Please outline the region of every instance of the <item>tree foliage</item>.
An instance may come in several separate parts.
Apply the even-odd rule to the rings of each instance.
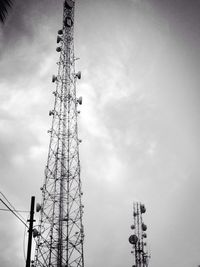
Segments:
[[[0,22],[3,23],[4,23],[6,18],[8,14],[9,9],[12,7],[13,1],[14,0],[0,0]]]

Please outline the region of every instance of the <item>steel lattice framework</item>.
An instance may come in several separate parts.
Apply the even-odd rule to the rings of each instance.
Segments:
[[[50,141],[48,157],[45,172],[45,179],[42,189],[42,204],[36,207],[40,212],[40,220],[38,230],[34,229],[33,234],[36,240],[36,244],[35,257],[33,266],[52,267],[84,267],[83,246],[84,233],[82,221],[83,207],[81,200],[82,191],[81,190],[79,150],[79,145],[81,141],[78,137],[77,117],[79,112],[76,107],[82,103],[82,98],[77,98],[76,93],[76,80],[81,78],[81,72],[75,73],[74,38],[74,14],[75,2],[71,0],[65,0],[63,5],[64,9],[63,16],[63,27],[58,32],[57,43],[60,45],[55,50],[60,53],[58,65],[58,75],[52,77],[52,82],[56,82],[56,89],[53,93],[55,97],[54,108],[48,114],[53,116],[51,130],[49,131],[50,135]]]
[[[142,214],[146,212],[146,208],[145,208],[144,204],[143,204],[136,202],[133,205],[133,220],[134,224],[130,226],[132,227],[131,228],[134,232],[129,238],[129,242],[133,245],[133,249],[132,252],[134,255],[134,263],[132,267],[148,267],[149,263],[149,258],[150,258],[147,247],[147,244],[145,240],[147,237],[146,231],[148,227],[144,224]]]

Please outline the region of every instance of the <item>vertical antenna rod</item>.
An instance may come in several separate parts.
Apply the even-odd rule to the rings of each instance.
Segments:
[[[35,231],[36,245],[35,257],[33,266],[40,267],[84,267],[83,247],[84,231],[82,221],[83,207],[81,199],[82,194],[81,187],[80,172],[79,149],[79,145],[81,141],[78,137],[77,117],[78,115],[77,106],[82,104],[82,97],[77,98],[76,93],[76,80],[81,78],[81,72],[75,73],[74,38],[74,14],[75,2],[71,0],[65,0],[63,6],[63,22],[62,29],[58,31],[57,42],[59,46],[55,49],[60,55],[58,66],[58,75],[52,77],[52,82],[56,84],[56,89],[53,93],[55,97],[54,108],[49,112],[49,116],[53,116],[51,129],[49,130],[50,136],[49,152],[45,172],[45,179],[42,189],[42,203],[35,208],[40,212],[40,220],[38,230]]]

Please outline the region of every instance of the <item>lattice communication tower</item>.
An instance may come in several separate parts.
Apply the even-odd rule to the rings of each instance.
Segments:
[[[35,257],[32,266],[39,267],[84,267],[83,246],[84,232],[82,220],[83,208],[81,199],[82,193],[80,175],[79,146],[81,141],[78,137],[77,119],[79,112],[76,107],[82,104],[82,97],[77,98],[76,93],[76,80],[81,78],[81,72],[75,73],[74,38],[74,14],[75,2],[72,0],[65,0],[63,4],[63,21],[62,28],[58,32],[57,40],[58,46],[55,50],[60,53],[58,65],[58,75],[52,77],[52,82],[56,83],[56,89],[53,93],[55,97],[54,107],[48,114],[53,117],[51,129],[48,131],[50,134],[50,140],[48,156],[45,172],[45,179],[42,188],[42,203],[36,205],[36,210],[40,212],[40,217],[39,226],[32,231],[36,241]]]
[[[146,233],[147,229],[146,223],[145,225],[143,221],[143,216],[142,216],[146,211],[145,205],[137,202],[136,201],[133,205],[133,223],[131,226],[132,231],[133,229],[133,234],[129,237],[129,241],[132,245],[132,251],[131,251],[134,256],[133,260],[133,264],[132,267],[148,267],[149,263],[149,260],[150,256],[147,247],[147,241],[146,243],[147,235]]]

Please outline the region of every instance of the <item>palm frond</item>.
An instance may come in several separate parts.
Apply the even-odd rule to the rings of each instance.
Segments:
[[[4,23],[6,18],[8,14],[8,10],[12,7],[13,1],[14,0],[0,0],[0,22],[3,23]]]

